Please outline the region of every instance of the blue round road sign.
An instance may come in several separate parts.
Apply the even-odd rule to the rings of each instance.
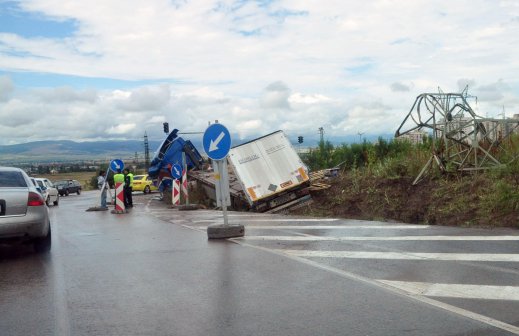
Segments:
[[[203,143],[204,149],[208,156],[210,158],[214,160],[220,160],[226,157],[230,149],[231,145],[231,140],[230,133],[224,125],[216,123],[209,126],[206,130],[203,136]]]
[[[122,160],[118,159],[113,159],[110,163],[110,168],[113,172],[117,172],[117,170],[118,170],[122,171],[124,168],[124,164]]]
[[[171,168],[171,173],[172,177],[176,179],[180,179],[182,176],[182,166],[181,168],[180,164],[173,164]]]

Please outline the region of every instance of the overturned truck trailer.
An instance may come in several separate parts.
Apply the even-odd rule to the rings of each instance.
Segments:
[[[311,201],[309,193],[310,181],[307,168],[301,160],[286,136],[281,130],[231,148],[228,155],[230,191],[233,208],[245,208],[260,212],[278,212],[303,205]],[[215,180],[213,174],[196,171],[191,171],[190,176],[201,182],[210,195],[214,193]]]

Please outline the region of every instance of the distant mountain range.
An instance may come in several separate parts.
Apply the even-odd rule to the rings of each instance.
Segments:
[[[65,161],[91,160],[100,159],[122,157],[135,157],[135,152],[142,159],[144,156],[144,142],[135,140],[121,141],[76,142],[67,140],[61,141],[41,141],[12,145],[0,146],[0,163],[17,162],[42,162]],[[151,158],[161,142],[158,141],[149,141],[149,147]]]
[[[135,140],[119,141],[102,141],[76,142],[68,140],[61,140],[57,141],[39,141],[13,145],[8,145],[0,146],[0,164],[7,165],[10,163],[16,163],[25,162],[29,163],[36,162],[44,163],[53,162],[68,162],[88,160],[107,160],[115,158],[135,158],[136,152],[139,159],[144,159],[144,142]],[[324,139],[336,145],[347,143],[359,142],[361,136],[335,137],[326,138]],[[297,144],[297,137],[291,140],[295,146],[302,147],[317,147],[319,139],[315,136],[311,137],[305,137],[302,145]],[[162,142],[162,141],[152,141],[149,144],[150,160]],[[193,140],[194,146],[202,153],[204,148],[200,140]],[[377,139],[377,136],[363,136],[361,140],[373,141]],[[239,141],[233,141],[234,146],[253,139],[243,139]],[[387,135],[382,137],[389,138]]]

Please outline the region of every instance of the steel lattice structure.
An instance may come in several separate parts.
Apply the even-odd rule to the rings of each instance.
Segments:
[[[428,135],[432,137],[432,152],[430,158],[412,184],[420,182],[435,163],[441,172],[464,171],[476,171],[495,167],[510,163],[518,158],[518,137],[510,137],[513,133],[519,131],[519,119],[504,119],[482,118],[475,113],[467,101],[466,89],[461,93],[425,93],[418,96],[409,112],[396,132],[394,137],[398,137],[418,131],[426,131]]]

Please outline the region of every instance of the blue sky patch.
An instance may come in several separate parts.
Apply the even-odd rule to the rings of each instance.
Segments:
[[[397,39],[391,42],[390,41],[390,45],[396,45],[403,44],[407,42],[408,42],[412,41],[408,38],[399,38],[401,39]]]
[[[63,38],[72,36],[77,27],[75,20],[59,20],[55,18],[47,17],[40,13],[23,11],[14,1],[8,1],[4,2],[0,1],[0,32],[7,33],[11,33],[28,38],[40,37],[55,38]]]
[[[95,78],[65,75],[43,73],[25,72],[8,72],[0,71],[0,76],[9,76],[18,88],[55,87],[69,86],[75,88],[81,89],[94,88],[102,90],[123,89],[130,89],[136,87],[163,83],[182,84],[182,82],[170,79],[144,80],[131,81],[106,78]]]
[[[364,74],[368,72],[373,69],[374,65],[371,63],[365,63],[356,66],[350,67],[346,67],[345,70],[351,74],[356,75]]]

